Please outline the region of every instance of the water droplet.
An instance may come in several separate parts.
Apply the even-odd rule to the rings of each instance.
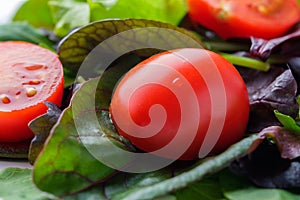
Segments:
[[[36,88],[32,87],[27,87],[26,89],[26,93],[27,97],[31,97],[35,96],[37,92]]]

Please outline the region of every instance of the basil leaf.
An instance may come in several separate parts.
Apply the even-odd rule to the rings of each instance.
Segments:
[[[260,199],[269,200],[287,200],[285,199],[294,200],[299,200],[300,196],[299,194],[295,194],[286,190],[278,189],[274,189],[258,188],[253,185],[248,181],[243,178],[234,175],[228,172],[224,172],[226,173],[222,173],[220,177],[220,181],[225,197],[229,199],[230,200],[262,200]]]
[[[10,199],[19,200],[37,200],[56,199],[55,197],[51,195],[38,190],[32,182],[31,171],[30,169],[9,168],[3,169],[5,170],[0,171],[0,199],[3,200],[12,200]]]
[[[88,0],[91,10],[91,21],[94,21],[103,19],[114,18],[125,19],[129,18],[153,20],[178,25],[187,12],[187,7],[184,0],[179,0],[142,0],[144,1],[138,0],[122,0],[114,1],[92,0]]]

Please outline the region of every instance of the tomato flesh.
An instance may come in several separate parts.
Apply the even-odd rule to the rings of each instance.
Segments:
[[[32,138],[33,134],[27,125],[30,121],[40,115],[44,114],[48,110],[44,103],[45,102],[51,102],[60,106],[62,99],[64,85],[62,64],[60,62],[57,55],[49,50],[43,48],[36,45],[25,42],[9,41],[9,42],[0,42],[0,59],[1,63],[0,70],[1,77],[0,82],[0,142],[16,142]]]
[[[193,21],[202,25],[207,28],[216,32],[221,38],[225,39],[237,37],[247,38],[252,36],[260,38],[269,39],[277,37],[282,35],[291,28],[294,24],[300,20],[300,9],[297,0],[238,0],[240,1],[232,0],[226,0],[222,1],[218,0],[186,0],[189,8],[189,15],[192,20]]]
[[[132,69],[121,79],[114,92],[110,107],[110,111],[112,119],[120,134],[131,141],[135,146],[144,151],[153,153],[160,156],[174,159],[192,160],[198,158],[199,151],[208,133],[209,129],[224,120],[218,138],[212,138],[216,141],[209,153],[213,154],[221,152],[242,138],[247,125],[249,112],[249,103],[247,90],[243,80],[233,65],[217,54],[208,50],[189,48],[183,48],[158,54],[140,63]],[[175,140],[180,130],[183,134],[183,137],[175,142],[175,148],[162,153],[157,153],[157,151]],[[179,157],[172,152],[178,149],[184,150]],[[214,99],[222,89],[225,94],[219,99]],[[217,72],[210,68],[211,63],[216,66]],[[220,75],[221,82],[216,81],[216,73]],[[197,68],[203,68],[205,71],[202,75]],[[165,111],[157,111],[159,105]],[[194,123],[194,116],[196,116],[200,119]],[[147,129],[151,129],[155,134],[150,134]],[[190,143],[186,143],[187,139],[192,141]],[[219,103],[220,107],[215,107]],[[195,136],[192,131],[196,131]],[[160,126],[162,127],[156,130]]]

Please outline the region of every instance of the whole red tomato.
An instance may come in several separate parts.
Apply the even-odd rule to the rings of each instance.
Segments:
[[[118,84],[114,92],[111,103],[110,110],[114,124],[121,135],[128,139],[139,149],[167,158],[189,160],[221,152],[242,138],[248,121],[249,109],[249,103],[247,90],[243,80],[234,66],[218,54],[207,50],[192,48],[184,48],[158,54],[140,63],[129,71]]]
[[[224,39],[236,37],[249,37],[251,36],[268,39],[280,36],[286,32],[293,25],[300,20],[300,8],[297,0],[269,0],[265,1],[257,0],[226,0],[222,1],[218,0],[187,0],[190,18],[195,22],[214,31]]]
[[[49,50],[27,42],[9,41],[9,42],[0,42],[0,72],[1,76],[0,83],[0,142],[16,142],[32,138],[33,134],[28,125],[30,121],[40,115],[44,114],[48,110],[44,102],[51,102],[60,105],[62,99],[64,84],[62,63],[61,65],[57,55]]]

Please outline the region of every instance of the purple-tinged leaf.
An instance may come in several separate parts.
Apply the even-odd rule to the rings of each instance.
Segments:
[[[251,40],[252,44],[250,50],[250,54],[251,56],[256,57],[262,60],[266,61],[275,50],[276,48],[279,52],[282,46],[280,46],[284,44],[289,41],[288,49],[286,48],[288,47],[284,47],[285,51],[286,51],[290,48],[294,48],[295,47],[299,49],[299,43],[296,43],[293,41],[300,38],[300,23],[298,23],[289,34],[284,35],[284,36],[268,40],[257,38],[252,37]]]

